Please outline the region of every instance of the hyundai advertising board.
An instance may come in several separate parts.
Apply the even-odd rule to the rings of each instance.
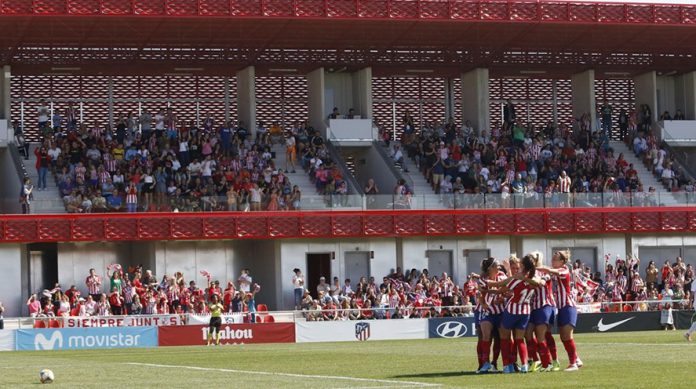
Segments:
[[[477,337],[475,322],[473,317],[445,317],[441,318],[432,318],[428,320],[428,330],[429,338],[452,338],[473,337]]]

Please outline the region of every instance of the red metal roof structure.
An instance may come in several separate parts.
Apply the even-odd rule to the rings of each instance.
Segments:
[[[396,211],[262,212],[241,213],[237,212],[199,213],[76,214],[52,215],[4,215],[0,217],[0,243],[91,241],[165,240],[250,239],[315,238],[441,236],[519,235],[524,234],[592,234],[623,233],[681,233],[696,230],[696,211],[691,207],[637,208],[577,208],[533,209]]]
[[[1,0],[0,5],[0,60],[13,65],[14,74],[70,73],[75,74],[120,74],[126,65],[132,74],[164,73],[177,71],[227,75],[249,64],[267,70],[281,66],[291,66],[300,72],[321,66],[375,67],[375,74],[397,74],[407,69],[431,69],[434,73],[454,75],[475,67],[489,67],[493,76],[519,75],[522,70],[545,70],[549,76],[565,75],[591,68],[596,69],[600,78],[603,72],[624,72],[630,76],[652,69],[663,73],[693,71],[696,42],[696,5],[634,4],[550,1],[442,0],[42,0]]]

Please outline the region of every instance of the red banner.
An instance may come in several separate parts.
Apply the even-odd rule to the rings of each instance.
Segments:
[[[220,330],[221,338],[221,344],[277,343],[295,343],[295,327],[293,323],[259,323],[257,324],[237,324],[223,325]],[[192,325],[188,326],[167,326],[159,327],[159,346],[205,345],[207,341],[208,331],[208,326],[200,325]]]

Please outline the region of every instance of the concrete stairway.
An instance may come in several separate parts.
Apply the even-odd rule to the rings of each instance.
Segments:
[[[416,162],[404,154],[404,162],[402,167],[396,166],[401,169],[402,174],[412,187],[411,189],[414,194],[414,203],[412,207],[414,209],[441,209],[446,208],[443,204],[440,196],[436,195],[430,183],[428,183],[425,177],[416,165]],[[387,149],[385,144],[380,144],[386,149],[388,155],[392,155],[393,144],[399,142],[391,142],[389,148]]]
[[[33,195],[33,200],[31,204],[31,214],[47,214],[66,213],[55,179],[49,170],[46,176],[46,190],[39,190],[38,186],[39,180],[38,172],[36,168],[36,157],[33,151],[40,145],[32,144],[29,153],[29,160],[23,159],[23,161],[26,171],[34,186]]]
[[[619,154],[623,154],[624,158],[629,164],[633,164],[634,168],[638,173],[638,177],[642,184],[645,191],[648,191],[649,187],[654,187],[659,194],[659,201],[660,205],[669,206],[675,206],[679,205],[679,201],[672,195],[662,183],[644,164],[640,159],[636,157],[633,151],[624,143],[620,141],[610,141],[609,145],[614,151],[614,157],[618,158]]]

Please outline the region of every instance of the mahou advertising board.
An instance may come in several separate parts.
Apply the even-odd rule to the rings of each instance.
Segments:
[[[223,325],[220,330],[221,338],[221,344],[278,343],[295,343],[295,327],[294,323],[258,323],[256,324],[233,324]],[[159,327],[159,346],[206,345],[209,328],[204,325],[189,325],[187,326],[167,326]]]

